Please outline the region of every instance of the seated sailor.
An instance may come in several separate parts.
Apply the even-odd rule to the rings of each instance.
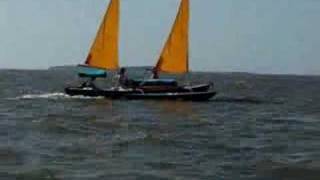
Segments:
[[[127,87],[129,85],[129,81],[126,69],[125,68],[121,68],[118,75],[119,75],[119,79],[118,82],[119,80],[119,85],[122,87]]]
[[[91,88],[96,89],[97,88],[95,84],[94,83],[94,82],[96,78],[95,77],[91,77],[90,80],[86,81],[83,83],[82,82],[81,88]]]
[[[159,79],[159,75],[157,69],[155,68],[152,69],[152,74],[151,79]]]

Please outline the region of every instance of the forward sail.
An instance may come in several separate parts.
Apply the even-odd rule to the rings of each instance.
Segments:
[[[99,68],[109,70],[114,70],[118,69],[119,65],[118,60],[119,62],[119,47],[118,49],[119,41],[119,22],[120,4],[119,0],[111,0],[107,11],[104,17],[102,24],[101,24],[93,44],[87,57],[85,64],[91,67]]]
[[[172,73],[187,73],[189,70],[189,32],[189,0],[181,0],[181,5],[180,3],[179,11],[177,16],[172,30],[162,52],[155,68],[155,70],[159,72]]]

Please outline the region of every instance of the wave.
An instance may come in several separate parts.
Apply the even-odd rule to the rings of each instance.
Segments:
[[[309,163],[303,162],[297,163],[281,162],[277,162],[269,160],[265,160],[257,163],[255,167],[256,167],[256,172],[259,178],[260,177],[267,177],[271,179],[284,179],[301,180],[299,179],[315,180],[319,179],[320,175],[320,169],[317,165],[317,167],[313,167],[308,164]]]
[[[119,134],[112,137],[112,141],[114,145],[125,146],[129,144],[143,140],[144,140],[149,136],[143,132],[139,131],[138,132],[134,134],[135,133],[123,134]]]
[[[238,103],[248,103],[259,104],[268,103],[268,101],[264,101],[264,100],[253,97],[218,97],[213,100],[213,101],[217,102],[221,102]]]
[[[15,179],[20,180],[28,179],[37,180],[43,179],[50,180],[57,180],[57,172],[54,172],[56,171],[44,168],[42,169],[36,169],[28,171],[23,172],[19,172],[12,175],[10,176],[15,176]]]
[[[219,96],[221,97],[217,97],[212,100],[214,102],[218,102],[235,103],[240,103],[257,104],[282,104],[285,102],[278,100],[268,100],[260,98],[254,97],[235,97]]]
[[[9,100],[21,100],[26,99],[24,100],[33,99],[103,99],[103,97],[101,96],[96,97],[80,96],[70,96],[64,93],[58,92],[54,92],[56,93],[52,93],[34,94],[27,94],[13,98],[9,98]]]
[[[16,151],[13,147],[0,147],[0,166],[13,165],[17,165],[22,164],[23,160],[22,154],[21,153]]]

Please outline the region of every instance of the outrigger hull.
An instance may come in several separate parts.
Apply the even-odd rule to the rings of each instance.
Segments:
[[[175,100],[196,101],[204,101],[208,100],[217,94],[216,93],[215,91],[197,92],[178,92],[156,93],[144,93],[143,91],[137,90],[126,90],[108,89],[104,90],[100,89],[80,88],[66,88],[65,90],[66,94],[70,95],[71,96],[77,96],[98,97],[104,97],[110,99],[137,99],[170,100]]]

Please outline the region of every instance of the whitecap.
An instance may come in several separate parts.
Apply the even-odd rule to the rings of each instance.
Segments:
[[[103,97],[101,96],[96,97],[80,96],[70,96],[64,93],[58,92],[53,92],[55,93],[51,93],[35,94],[27,94],[13,98],[10,98],[10,100],[21,100],[26,99],[24,100],[33,99],[103,99]]]

